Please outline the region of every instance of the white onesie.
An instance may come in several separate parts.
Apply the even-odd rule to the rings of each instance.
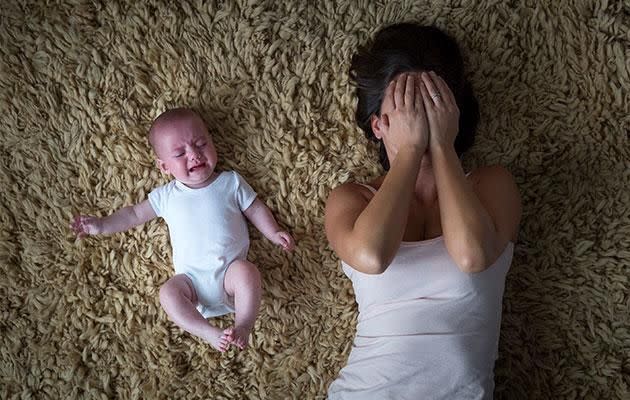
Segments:
[[[205,318],[227,314],[234,311],[233,300],[226,295],[224,288],[224,276],[229,265],[236,259],[246,259],[249,245],[249,239],[246,219],[243,213],[255,200],[256,194],[251,187],[239,174],[233,171],[226,171],[219,174],[212,183],[203,188],[193,189],[176,180],[154,189],[149,195],[149,201],[157,216],[164,218],[168,225],[173,254],[173,261],[176,274],[185,274],[191,279],[199,301],[197,308]]]

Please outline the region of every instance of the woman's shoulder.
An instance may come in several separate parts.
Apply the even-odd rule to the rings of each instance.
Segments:
[[[501,165],[496,164],[492,165],[478,167],[474,169],[467,174],[468,178],[472,180],[473,182],[492,181],[496,183],[506,183],[513,182],[514,178],[510,171],[506,167]]]
[[[346,182],[334,188],[330,193],[326,201],[325,214],[325,225],[328,232],[336,227],[348,225],[349,227],[353,226],[356,219],[367,206],[374,195],[376,190],[373,186],[354,182]]]
[[[514,241],[516,237],[522,211],[521,197],[513,175],[506,167],[499,165],[492,165],[477,168],[470,172],[468,179],[471,183],[475,193],[493,219],[497,228]]]
[[[479,167],[473,170],[467,175],[467,179],[471,182],[474,191],[478,194],[488,195],[503,198],[513,203],[520,200],[519,192],[513,175],[506,167],[499,165],[491,165]]]
[[[331,192],[328,198],[327,205],[331,202],[347,201],[356,202],[369,202],[374,195],[375,191],[379,188],[383,178],[378,178],[374,180],[366,183],[361,183],[352,181],[344,183],[334,188]]]

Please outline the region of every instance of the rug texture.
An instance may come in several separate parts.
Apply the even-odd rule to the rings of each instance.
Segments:
[[[0,3],[0,399],[246,399],[322,399],[348,356],[354,333],[357,312],[350,281],[344,276],[323,232],[324,204],[332,188],[349,180],[366,181],[381,173],[375,147],[367,142],[354,123],[355,96],[347,75],[351,55],[380,28],[395,22],[410,21],[439,26],[457,38],[463,49],[470,78],[480,102],[482,119],[476,144],[464,160],[465,168],[499,163],[515,175],[524,204],[521,234],[506,284],[495,399],[628,399],[630,388],[630,143],[630,3],[626,1],[311,1],[10,1]],[[249,349],[221,354],[173,325],[159,306],[158,289],[173,273],[166,224],[158,219],[125,233],[76,241],[67,225],[75,213],[103,215],[146,198],[151,189],[169,180],[157,170],[146,136],[151,120],[166,108],[184,105],[198,110],[209,125],[218,149],[221,169],[235,169],[244,176],[298,241],[297,250],[287,255],[251,228],[250,259],[258,265],[263,277],[264,298]],[[233,320],[228,316],[217,320],[224,327]]]

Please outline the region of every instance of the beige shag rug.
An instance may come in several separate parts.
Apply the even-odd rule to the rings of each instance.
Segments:
[[[324,203],[331,188],[350,179],[364,181],[379,173],[375,148],[367,143],[353,122],[354,98],[347,74],[351,54],[381,27],[401,20],[441,26],[460,40],[481,106],[482,120],[476,145],[464,160],[466,168],[500,162],[514,173],[525,203],[521,235],[506,286],[495,397],[499,399],[628,399],[630,388],[630,145],[630,4],[626,1],[345,1],[104,1],[68,0],[32,2],[11,0],[0,4],[0,398],[5,399],[245,399],[322,399],[349,354],[357,315],[352,290],[327,242],[323,230]],[[76,241],[66,225],[75,212],[105,215],[122,206],[145,199],[150,189],[168,180],[155,167],[145,135],[150,123],[161,111],[177,105],[198,108],[211,127],[220,155],[220,168],[239,170],[299,241],[297,251],[287,256],[253,229],[250,256],[262,272],[265,296],[249,350],[221,355],[171,324],[158,304],[158,288],[172,274],[166,225],[157,220],[127,233]]]

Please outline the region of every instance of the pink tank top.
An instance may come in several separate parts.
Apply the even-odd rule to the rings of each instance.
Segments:
[[[512,260],[514,246],[511,241],[494,264],[481,273],[469,274],[461,272],[446,250],[442,236],[419,242],[402,242],[399,251],[386,271],[379,275],[364,274],[342,262],[342,269],[352,282],[359,310],[356,337],[347,363],[329,389],[329,399],[492,399],[494,386],[493,371],[497,355],[503,293],[505,278]]]

